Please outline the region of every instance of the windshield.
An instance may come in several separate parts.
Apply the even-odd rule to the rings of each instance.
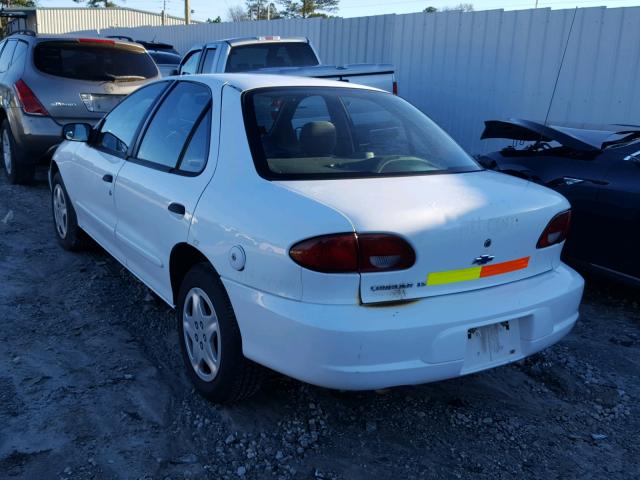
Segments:
[[[430,119],[408,103],[393,95],[383,92],[341,88],[308,87],[263,88],[245,93],[244,100],[246,130],[258,172],[265,178],[278,179],[347,178],[465,172],[482,170],[477,163]]]
[[[139,47],[135,48],[124,48],[111,45],[104,45],[63,41],[40,42],[35,48],[34,59],[36,67],[41,71],[48,74],[68,78],[95,81],[128,81],[143,80],[155,77],[159,74],[153,61],[146,52]]]
[[[318,61],[311,47],[308,43],[300,42],[275,42],[273,43],[261,43],[237,46],[234,46],[229,53],[225,70],[227,72],[243,72],[265,68],[280,67],[292,67],[313,66],[318,65]]]

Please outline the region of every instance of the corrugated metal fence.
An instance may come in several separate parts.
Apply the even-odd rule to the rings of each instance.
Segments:
[[[432,14],[387,15],[360,18],[288,20],[127,29],[109,29],[108,34],[121,33],[139,38],[170,42],[183,51],[195,43],[243,35],[304,35],[311,39],[325,63],[386,62],[395,64],[401,95],[433,118],[469,151],[475,153],[495,148],[496,142],[480,142],[483,120],[514,117],[545,120],[565,45],[567,49],[549,116],[550,120],[583,123],[640,123],[640,7],[610,9],[599,7],[577,10],[571,36],[569,32],[575,11],[542,9],[514,11],[447,12]]]

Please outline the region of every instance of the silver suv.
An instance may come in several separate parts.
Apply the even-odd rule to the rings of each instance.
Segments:
[[[61,140],[62,125],[69,123],[94,123],[107,113],[125,96],[150,81],[160,77],[157,66],[142,46],[133,43],[111,39],[44,37],[26,31],[14,34],[0,42],[0,134],[3,164],[10,183],[27,183],[32,180],[36,165],[47,161]]]

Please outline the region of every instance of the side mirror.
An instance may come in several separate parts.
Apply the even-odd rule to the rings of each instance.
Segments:
[[[92,128],[92,126],[88,124],[84,123],[72,123],[64,125],[62,133],[63,137],[65,140],[81,142],[88,142]]]

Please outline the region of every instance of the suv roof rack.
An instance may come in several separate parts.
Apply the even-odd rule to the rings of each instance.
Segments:
[[[26,29],[20,29],[22,30],[17,30],[13,32],[11,32],[9,36],[22,34],[20,35],[26,35],[35,37],[36,36],[36,32],[32,30]]]

